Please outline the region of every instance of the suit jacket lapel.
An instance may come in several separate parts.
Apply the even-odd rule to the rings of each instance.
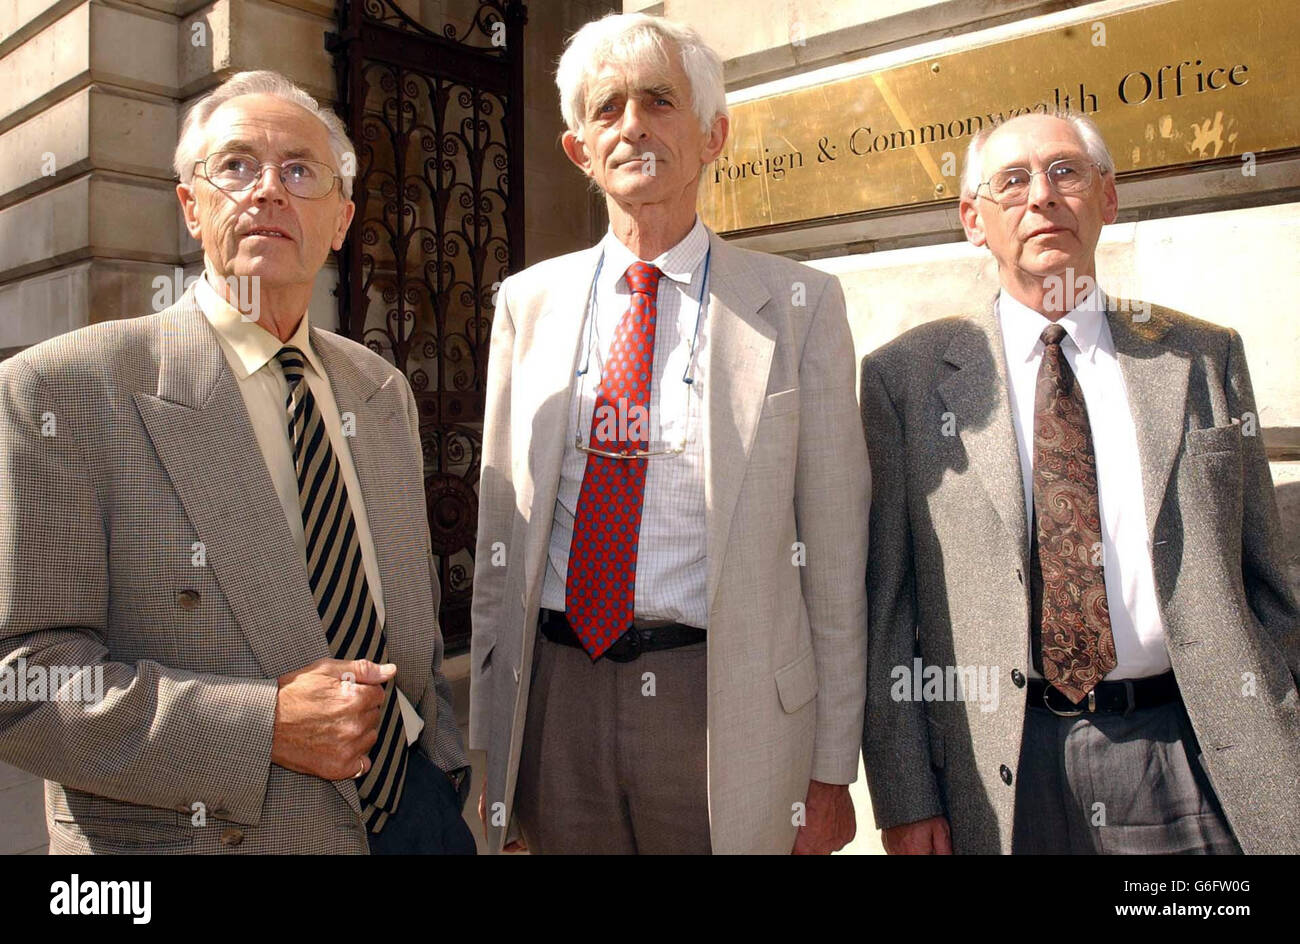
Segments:
[[[707,324],[707,369],[704,373],[704,405],[705,485],[708,575],[707,596],[710,611],[717,589],[732,519],[750,455],[767,388],[768,378],[778,327],[761,311],[771,297],[743,255],[710,231],[711,262]]]
[[[160,358],[157,395],[136,393],[135,402],[157,453],[201,541],[205,544],[207,560],[249,645],[268,679],[297,669],[329,653],[305,571],[248,418],[243,399],[216,338],[196,302],[191,288],[174,307],[162,313],[159,335]]]
[[[577,255],[567,276],[556,280],[556,290],[544,293],[529,338],[532,347],[522,355],[515,384],[528,391],[529,399],[537,405],[524,439],[528,445],[527,465],[533,488],[530,525],[526,533],[524,603],[540,594],[553,517],[568,434],[576,369],[578,370],[591,287],[601,250],[598,246]]]
[[[1175,459],[1183,438],[1191,359],[1167,346],[1162,340],[1172,324],[1156,309],[1150,309],[1150,318],[1139,320],[1133,312],[1121,312],[1113,299],[1108,299],[1108,321],[1136,430],[1142,469],[1148,535],[1153,535]]]
[[[1023,488],[1023,475],[1012,416],[1005,350],[999,325],[992,304],[956,329],[944,359],[959,369],[939,385],[938,391],[947,409],[952,412],[972,470],[978,475],[983,488],[997,512],[1026,572],[1028,567],[1028,520]]]

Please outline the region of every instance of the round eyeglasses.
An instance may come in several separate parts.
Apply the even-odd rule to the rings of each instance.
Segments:
[[[980,188],[987,187],[990,199],[1002,207],[1021,205],[1026,202],[1034,175],[1044,175],[1050,186],[1060,194],[1079,194],[1087,191],[1093,183],[1093,168],[1101,168],[1096,162],[1073,158],[1054,161],[1043,171],[1035,172],[1023,167],[1010,167],[997,172],[987,181],[981,183]]]
[[[289,193],[304,199],[320,199],[330,194],[339,178],[329,165],[313,160],[293,159],[282,162],[261,162],[247,153],[230,151],[215,153],[195,163],[196,175],[201,164],[204,169],[200,175],[222,190],[229,192],[241,192],[249,189],[261,178],[264,168],[269,165],[277,168],[281,182]]]

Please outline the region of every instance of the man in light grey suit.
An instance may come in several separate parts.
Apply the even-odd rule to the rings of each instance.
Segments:
[[[889,852],[1300,852],[1300,613],[1282,566],[1279,519],[1241,340],[1234,331],[1156,306],[1106,297],[1096,286],[1095,250],[1103,224],[1117,218],[1113,163],[1095,126],[1082,116],[1019,117],[973,139],[967,157],[960,210],[968,238],[996,257],[1001,291],[992,307],[917,327],[863,359],[861,400],[874,474],[870,565],[870,690],[863,748],[876,818]]]
[[[331,247],[339,249],[352,217],[349,141],[338,119],[278,74],[238,73],[189,111],[177,149],[178,192],[187,227],[204,247],[204,276],[155,316],[98,324],[38,345],[0,367],[0,670],[60,679],[63,697],[93,678],[94,699],[59,698],[49,685],[40,697],[0,702],[0,758],[45,779],[51,852],[331,853],[473,851],[472,836],[460,817],[465,760],[441,664],[438,595],[427,528],[416,402],[401,372],[362,345],[310,326],[306,312],[314,281]]]
[[[612,229],[596,247],[541,263],[506,280],[499,293],[491,342],[473,608],[470,744],[487,752],[486,787],[480,802],[492,849],[528,847],[532,852],[832,852],[851,840],[855,826],[847,786],[856,776],[865,682],[865,566],[869,476],[853,388],[854,361],[842,294],[836,279],[783,259],[729,247],[699,221],[695,204],[702,168],[721,152],[728,129],[720,60],[691,29],[659,18],[628,14],[590,23],[572,38],[557,75],[566,122],[565,153],[605,193]]]

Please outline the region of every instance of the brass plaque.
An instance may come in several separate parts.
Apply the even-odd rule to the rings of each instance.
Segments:
[[[982,127],[1019,114],[1067,108],[1087,112],[1100,127],[1120,173],[1231,158],[1241,160],[1244,174],[1254,172],[1254,155],[1300,146],[1300,55],[1294,43],[1300,32],[1300,3],[1295,0],[1170,0],[1164,3],[1042,31],[997,43],[740,103],[731,107],[731,135],[721,158],[704,171],[701,214],[718,232],[733,233],[957,198],[965,146]]]

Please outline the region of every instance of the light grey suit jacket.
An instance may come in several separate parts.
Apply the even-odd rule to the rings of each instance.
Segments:
[[[999,776],[1001,766],[1017,771],[1027,690],[1012,683],[1012,669],[1024,672],[1029,657],[1030,603],[1026,512],[1001,333],[991,307],[973,315],[922,324],[863,360],[861,403],[874,472],[870,564],[870,684],[863,753],[878,824],[883,828],[947,813],[956,852],[1010,852],[1016,790]],[[1156,588],[1170,657],[1210,778],[1237,838],[1247,852],[1300,853],[1300,612],[1282,566],[1279,518],[1241,340],[1235,332],[1155,305],[1144,322],[1112,303],[1108,318],[1137,429]],[[915,653],[929,666],[994,666],[1000,684],[998,709],[988,712],[972,701],[893,701],[890,671],[911,664]],[[945,413],[954,415],[958,436],[941,434]]]
[[[864,697],[866,646],[865,567],[870,477],[854,391],[853,347],[837,279],[781,258],[731,247],[711,233],[709,337],[704,416],[708,618],[708,768],[713,851],[790,853],[795,837],[795,806],[805,800],[809,778],[846,784],[856,778]],[[499,849],[510,827],[546,559],[559,481],[586,293],[595,272],[598,248],[545,261],[507,279],[500,290],[491,343],[473,606],[470,745],[486,751],[491,846]],[[796,541],[806,546],[806,566],[796,566]],[[505,550],[505,567],[491,566],[497,547]]]
[[[296,773],[270,763],[278,677],[330,654],[305,571],[230,368],[190,288],[177,304],[153,316],[97,324],[37,345],[0,365],[0,663],[103,668],[104,701],[95,708],[60,701],[0,703],[0,759],[47,779],[47,820],[53,852],[368,852],[355,784]],[[313,328],[310,336],[328,374],[340,411],[356,415],[352,452],[377,552],[390,657],[398,666],[397,682],[426,721],[418,746],[443,770],[466,764],[444,676],[437,616],[439,593],[428,536],[416,404],[405,378],[387,361],[349,339]],[[193,566],[200,549],[207,566]]]

